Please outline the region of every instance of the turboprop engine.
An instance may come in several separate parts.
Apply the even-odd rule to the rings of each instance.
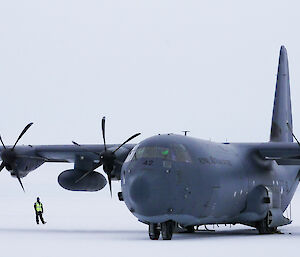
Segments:
[[[97,191],[102,189],[107,183],[107,181],[103,175],[95,171],[87,173],[79,170],[74,169],[70,169],[70,170],[63,171],[58,177],[58,182],[60,186],[67,190],[74,191]]]

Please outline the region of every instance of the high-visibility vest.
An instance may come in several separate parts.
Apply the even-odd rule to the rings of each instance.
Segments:
[[[42,210],[42,203],[40,203],[36,202],[35,204],[35,208],[37,212],[41,212]]]

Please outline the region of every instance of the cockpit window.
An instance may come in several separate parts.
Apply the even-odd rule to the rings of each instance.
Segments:
[[[184,146],[185,145],[179,144],[174,144],[176,145],[172,145],[172,147],[176,157],[176,160],[179,162],[192,162],[192,160],[189,154]]]
[[[135,156],[134,154],[133,159],[150,158],[159,158],[171,160],[172,158],[170,154],[170,149],[168,148],[156,146],[146,146],[142,147],[139,147],[136,151]]]
[[[173,144],[168,147],[158,146],[137,146],[131,151],[126,160],[127,161],[142,159],[142,158],[153,159],[159,158],[160,159],[173,161],[190,163],[193,161],[192,160],[185,146],[181,144]]]

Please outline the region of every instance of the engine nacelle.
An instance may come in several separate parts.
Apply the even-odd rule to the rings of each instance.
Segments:
[[[94,171],[87,175],[79,181],[76,183],[77,180],[87,173],[79,170],[70,169],[70,170],[63,171],[58,177],[58,182],[60,186],[67,190],[74,191],[97,191],[102,189],[107,183],[107,181],[103,175],[99,173]]]
[[[22,178],[28,175],[28,173],[34,170],[43,164],[44,162],[43,160],[39,160],[22,158],[17,158],[14,163],[13,165],[15,166],[19,174],[19,177]],[[16,170],[12,170],[9,164],[6,168],[11,174],[11,175],[15,177],[16,175]]]

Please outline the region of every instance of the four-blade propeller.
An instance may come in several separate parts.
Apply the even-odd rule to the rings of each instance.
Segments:
[[[107,174],[109,185],[110,193],[112,197],[112,187],[111,183],[112,179],[112,172],[114,168],[116,162],[117,162],[115,153],[124,145],[130,141],[131,140],[140,135],[141,133],[134,134],[134,135],[129,138],[121,144],[114,150],[112,151],[107,149],[106,141],[105,136],[105,117],[103,117],[102,120],[101,124],[103,140],[104,144],[104,151],[100,154],[93,152],[94,153],[98,155],[100,161],[99,166],[103,165],[103,169],[106,174]],[[85,177],[93,171],[90,171],[86,173],[75,182],[76,183],[83,179]],[[79,144],[73,141],[72,140],[73,144],[80,146]]]
[[[15,162],[17,158],[17,155],[15,151],[15,148],[18,142],[26,132],[33,124],[34,123],[29,123],[23,130],[20,134],[12,148],[7,148],[4,143],[0,134],[0,140],[3,147],[4,148],[1,154],[2,164],[1,162],[0,169],[0,173],[5,167],[8,171],[12,170],[13,172],[13,174],[15,174],[23,190],[25,193],[25,190],[20,177],[19,172],[16,166],[15,167]]]
[[[98,155],[100,161],[99,166],[103,165],[103,171],[107,174],[109,185],[110,193],[112,197],[112,183],[111,185],[112,177],[112,172],[116,163],[118,163],[115,153],[124,145],[142,133],[137,133],[130,137],[116,148],[117,149],[111,150],[107,149],[105,134],[105,117],[103,117],[101,123],[102,133],[104,145],[104,151],[100,153],[100,154],[96,152],[91,152]],[[4,149],[2,150],[1,155],[2,162],[0,165],[0,173],[5,167],[9,171],[13,170],[12,174],[16,176],[24,192],[25,190],[20,177],[19,171],[16,166],[16,160],[18,156],[15,151],[16,146],[19,141],[27,131],[34,123],[29,123],[22,131],[14,144],[11,148],[6,147],[0,134],[0,141]],[[93,171],[93,170],[86,173],[75,182],[76,183],[81,180]],[[82,146],[75,142],[71,141],[76,145]],[[92,151],[87,150],[86,151],[90,152]]]

